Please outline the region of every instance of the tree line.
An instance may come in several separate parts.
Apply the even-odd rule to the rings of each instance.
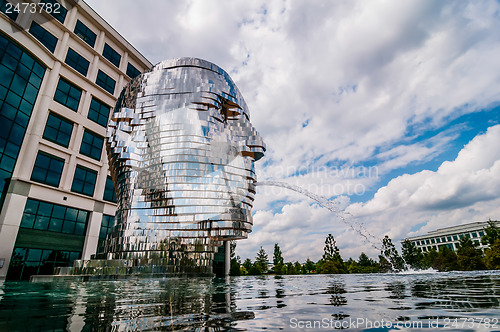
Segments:
[[[231,243],[231,257],[230,276],[271,274],[282,275],[311,274],[379,273],[403,271],[409,269],[425,269],[432,268],[439,271],[449,271],[458,270],[465,271],[489,269],[500,269],[500,229],[493,221],[489,220],[488,225],[484,230],[485,234],[481,239],[482,243],[488,244],[489,248],[483,252],[469,237],[463,236],[459,241],[458,247],[456,252],[446,246],[441,246],[439,250],[433,249],[424,253],[409,240],[405,240],[402,244],[401,255],[387,235],[383,238],[381,250],[377,261],[369,257],[362,251],[357,261],[351,258],[344,260],[341,256],[334,237],[330,234],[326,237],[323,256],[315,262],[308,258],[304,263],[286,261],[285,263],[279,243],[275,243],[272,262],[265,251],[261,246],[253,262],[248,258],[242,263],[240,257],[235,254],[236,243]],[[272,267],[268,268],[271,261]]]

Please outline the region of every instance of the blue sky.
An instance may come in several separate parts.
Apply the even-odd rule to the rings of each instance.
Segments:
[[[316,194],[324,195],[351,215],[350,221],[361,225],[377,239],[389,235],[396,243],[408,235],[420,234],[437,228],[475,221],[500,218],[500,70],[500,5],[498,1],[233,1],[176,1],[88,0],[89,4],[153,63],[166,59],[186,56],[199,57],[215,63],[229,72],[243,94],[250,109],[251,119],[268,146],[267,155],[256,164],[259,181],[274,180],[300,186]],[[326,235],[332,232],[344,257],[357,257],[363,251],[374,257],[377,251],[331,213],[304,196],[279,188],[259,187],[254,207],[254,231],[247,240],[238,241],[237,252],[243,258],[253,258],[261,245],[271,254],[274,243],[280,243],[286,260],[320,259]]]

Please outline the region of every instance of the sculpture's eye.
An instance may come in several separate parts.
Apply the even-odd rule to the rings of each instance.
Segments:
[[[224,99],[221,105],[221,107],[220,111],[225,122],[228,120],[239,120],[242,114],[241,108],[236,104],[228,100]]]
[[[241,107],[237,104],[226,99],[222,97],[218,96],[217,101],[214,100],[214,104],[208,106],[208,109],[214,111],[212,114],[212,118],[223,123],[230,121],[240,120],[243,115],[244,114],[248,120],[248,116],[242,112]],[[202,103],[196,103],[198,108],[201,108]]]

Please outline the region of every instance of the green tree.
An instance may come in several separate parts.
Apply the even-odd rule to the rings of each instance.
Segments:
[[[441,246],[437,255],[434,259],[432,265],[433,268],[439,271],[452,271],[458,269],[458,265],[457,256],[455,252],[447,246]]]
[[[487,244],[491,246],[494,244],[497,239],[500,239],[500,228],[495,224],[499,221],[492,221],[490,218],[488,221],[488,225],[484,230],[485,233],[481,239],[481,240],[483,244]]]
[[[277,242],[274,247],[273,260],[275,274],[279,275],[283,274],[284,261],[281,250],[278,244]]]
[[[359,270],[360,271],[356,273],[374,273],[378,272],[378,265],[374,260],[370,258],[363,252],[359,255],[358,262],[357,262]]]
[[[259,251],[257,254],[256,259],[254,264],[256,268],[260,271],[260,274],[264,274],[267,273],[268,267],[268,256],[262,246],[261,246]]]
[[[485,264],[488,269],[500,269],[500,238],[495,241],[493,245],[490,246],[490,248],[486,249],[485,254],[484,260]]]
[[[230,264],[230,275],[233,276],[240,276],[241,274],[241,268],[240,270],[241,264],[241,260],[239,256],[236,256],[235,249],[236,251],[236,241],[231,241],[230,244],[230,253],[231,257]]]
[[[312,273],[316,268],[316,264],[308,258],[307,259],[304,265],[305,269],[307,272],[308,273]]]
[[[344,270],[345,270],[349,273],[359,273],[361,272],[361,268],[357,262],[351,258],[348,259],[348,260],[344,262]]]
[[[459,244],[457,250],[457,260],[458,266],[460,270],[470,271],[475,270],[481,270],[485,268],[482,258],[482,251],[474,246],[475,245],[470,238],[465,236],[460,239]]]
[[[329,273],[327,274],[336,273],[344,273],[344,264],[339,252],[339,250],[333,237],[330,233],[328,235],[325,241],[324,253],[322,259],[321,269],[320,273]]]
[[[241,263],[240,258],[238,255],[235,259],[231,259],[230,266],[230,275],[233,276],[240,276],[241,274]]]
[[[416,245],[412,242],[407,239],[403,241],[402,246],[402,257],[408,266],[409,266],[413,269],[421,269],[422,267],[422,263],[423,255],[420,249],[416,247]]]
[[[251,260],[248,257],[243,263],[242,265],[248,273],[250,270],[250,269],[252,266],[253,265]]]
[[[385,257],[387,259],[391,266],[390,271],[395,272],[401,271],[405,269],[404,265],[404,261],[399,254],[397,250],[392,242],[392,240],[386,235],[382,241],[382,246],[381,255]]]
[[[322,259],[325,261],[342,261],[342,259],[340,255],[338,247],[336,246],[336,242],[334,238],[331,234],[328,234],[328,235],[325,241],[324,253]]]
[[[360,266],[364,266],[364,267],[368,266],[372,266],[375,262],[370,258],[363,252],[362,252],[359,257],[358,259],[358,263]]]
[[[392,266],[388,259],[383,255],[379,255],[379,260],[378,264],[379,268],[379,272],[383,273],[392,272],[393,270]]]
[[[286,268],[286,274],[289,275],[295,275],[296,273],[294,265],[292,262],[288,262],[285,264]]]
[[[316,273],[322,273],[321,270],[322,270],[322,266],[324,262],[323,259],[321,259],[317,261],[315,265],[315,269]]]
[[[261,275],[262,273],[260,269],[254,264],[253,264],[248,271],[248,275]]]
[[[296,273],[297,274],[301,274],[302,272],[302,266],[297,260],[294,265],[294,266]]]
[[[337,261],[336,261],[329,260],[324,262],[321,266],[321,271],[319,271],[323,274],[339,274],[344,272],[344,267]]]
[[[423,269],[427,269],[433,267],[435,261],[438,255],[438,253],[436,249],[433,248],[428,251],[428,252],[424,254],[422,261],[422,267]]]

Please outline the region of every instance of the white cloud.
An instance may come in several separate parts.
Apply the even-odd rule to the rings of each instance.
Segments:
[[[380,226],[385,225],[378,234],[382,235],[385,230],[396,238],[403,238],[413,226],[423,223],[428,223],[421,231],[427,231],[446,226],[487,219],[496,215],[500,210],[499,206],[500,198],[500,150],[497,145],[500,138],[500,124],[489,128],[487,132],[476,137],[462,149],[454,161],[446,161],[434,172],[426,170],[413,174],[406,174],[391,180],[387,186],[380,188],[371,200],[365,203],[357,203],[350,206],[347,210],[356,216],[370,221],[369,228],[375,230]]]

